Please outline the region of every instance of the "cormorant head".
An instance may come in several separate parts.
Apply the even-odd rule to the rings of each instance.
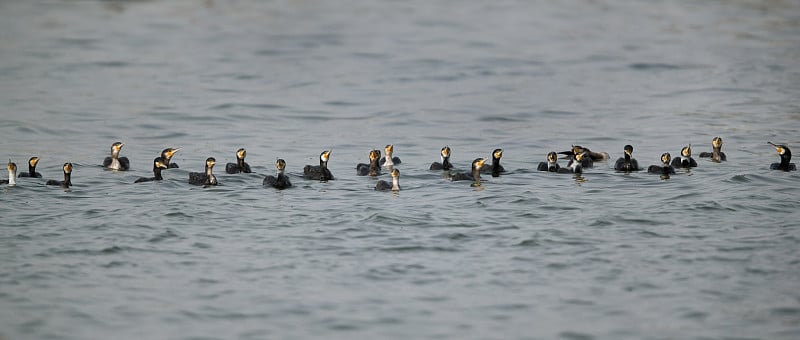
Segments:
[[[577,145],[573,145],[572,148],[573,154],[577,156],[577,155],[588,151],[588,150],[581,146]]]
[[[391,176],[394,178],[398,178],[400,175],[400,173],[398,169],[396,168],[394,168],[391,173]]]
[[[779,144],[775,144],[771,142],[769,142],[767,143],[771,145],[775,148],[779,155],[783,156],[783,155],[787,153],[791,154],[791,153],[787,146]]]
[[[684,157],[691,157],[691,144],[689,144],[689,145],[683,148],[682,147],[681,154]]]
[[[472,169],[475,170],[480,170],[484,164],[485,163],[485,159],[481,158],[476,158],[472,163]]]
[[[156,157],[154,160],[154,168],[168,169],[166,168],[168,168],[164,163],[161,157]]]
[[[331,151],[329,150],[324,150],[320,155],[320,160],[323,162],[328,162]]]
[[[28,163],[30,167],[34,167],[38,164],[39,160],[39,158],[37,157],[31,157],[28,162]]]
[[[111,151],[112,155],[118,155],[124,145],[124,143],[120,142],[114,142],[111,147]]]
[[[558,155],[556,152],[552,152],[552,151],[547,154],[547,159],[548,163],[556,163],[558,159]]]
[[[625,145],[624,148],[624,153],[630,156],[632,156],[633,149],[632,145]]]
[[[380,159],[381,155],[379,150],[371,150],[369,154],[369,157],[370,161],[376,161]],[[389,146],[387,146],[387,149],[389,149]],[[388,153],[387,154],[388,156]]]
[[[183,148],[180,147],[176,148],[167,148],[162,151],[161,156],[164,161],[167,162],[173,157],[176,152],[182,149]]]
[[[246,150],[243,148],[241,148],[237,150],[236,155],[237,159],[241,159],[243,160],[246,156]]]
[[[666,152],[661,155],[661,160],[664,165],[669,165],[670,161],[671,161],[671,157],[670,153]]]
[[[279,171],[283,171],[285,169],[286,165],[285,161],[282,159],[277,159],[276,163],[276,167]]]
[[[494,159],[498,159],[498,160],[502,157],[503,151],[502,149],[495,149],[492,154],[493,158]]]
[[[712,147],[716,148],[720,148],[722,146],[723,142],[721,138],[719,137],[714,137],[712,141]]]
[[[392,155],[393,151],[393,145],[390,144],[385,146],[385,152],[387,156],[387,157],[391,155]]]
[[[17,165],[9,159],[9,161],[7,167],[7,168],[9,171],[10,172],[16,173],[17,169]]]
[[[68,162],[63,164],[63,172],[66,174],[70,174],[73,168],[72,164]]]
[[[208,157],[206,161],[206,167],[211,168],[215,165],[216,161],[214,157]]]
[[[451,148],[450,150],[449,146],[446,146],[441,149],[441,156],[444,158],[449,158],[449,157],[451,153]]]

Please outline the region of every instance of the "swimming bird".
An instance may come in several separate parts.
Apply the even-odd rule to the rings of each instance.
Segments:
[[[540,171],[554,172],[561,173],[568,173],[572,171],[569,169],[561,168],[558,162],[558,155],[556,152],[552,151],[547,154],[547,162],[540,162],[537,169]]]
[[[772,163],[769,169],[775,170],[792,171],[796,170],[796,166],[794,163],[790,163],[791,159],[791,152],[789,148],[785,145],[775,144],[771,142],[767,142],[774,147],[778,153],[781,159],[780,163]]]
[[[574,156],[574,159],[570,159],[570,160],[567,165],[567,170],[568,168],[571,173],[581,174],[584,167],[583,164],[584,164],[584,160],[590,158],[586,153],[579,153]]]
[[[624,156],[618,159],[615,164],[615,170],[618,171],[630,172],[633,171],[639,171],[638,163],[636,159],[632,158],[633,147],[630,145],[624,145]]]
[[[453,181],[472,180],[476,183],[480,183],[480,175],[481,169],[485,163],[485,159],[481,158],[476,158],[472,163],[471,170],[472,168],[471,174],[463,173],[457,173],[453,175],[450,179]]]
[[[453,167],[449,160],[451,152],[450,146],[446,146],[441,149],[440,155],[441,153],[441,163],[437,162],[433,162],[430,166],[429,170],[449,170],[453,168]]]
[[[576,159],[577,155],[582,154],[586,157],[582,157],[581,164],[581,168],[592,168],[594,161],[595,157],[591,157],[591,153],[592,154],[596,155],[598,160],[608,160],[608,153],[597,153],[589,151],[589,150],[578,145],[573,145],[571,150],[567,151],[559,152],[559,154],[563,154],[568,156],[566,158],[570,160],[567,167]]]
[[[304,168],[304,178],[314,180],[319,180],[323,182],[330,180],[335,180],[332,174],[328,169],[327,165],[331,151],[325,150],[319,155],[320,165],[318,166],[306,165]]]
[[[585,153],[588,157],[584,157],[584,159],[589,159],[593,161],[606,161],[610,159],[610,155],[605,152],[594,152],[586,148],[579,145],[573,145],[571,151],[560,152],[560,154],[571,155],[576,155],[581,153]]]
[[[206,185],[204,186],[213,185],[218,185],[218,181],[212,171],[216,161],[214,157],[208,157],[205,163],[205,171],[201,173],[202,172],[189,172],[189,183],[196,185]]]
[[[684,168],[697,167],[698,165],[696,161],[691,157],[691,143],[687,146],[682,148],[681,152],[681,156],[677,157],[673,159],[671,165],[676,168]]]
[[[119,157],[119,153],[124,145],[122,142],[114,142],[111,147],[111,156],[105,158],[103,164],[105,168],[113,170],[119,170],[124,171],[129,170],[130,165],[129,161],[127,157]]]
[[[380,164],[381,162],[384,167],[391,167],[395,165],[401,164],[401,160],[397,157],[393,157],[393,145],[390,144],[385,146],[385,157],[380,158],[379,162]]]
[[[68,188],[72,185],[71,180],[71,172],[73,168],[72,164],[68,162],[63,164],[63,168],[62,166],[64,176],[64,180],[63,181],[53,180],[48,180],[45,185],[57,185],[62,187],[63,188]]]
[[[284,173],[286,165],[285,161],[282,159],[278,159],[276,163],[277,172],[276,176],[269,175],[265,177],[262,184],[265,186],[271,186],[277,189],[285,189],[291,187],[292,185],[288,177]]]
[[[167,148],[162,151],[160,156],[161,156],[163,162],[167,167],[168,168],[179,168],[178,164],[170,162],[172,157],[173,157],[176,152],[182,149],[183,148],[180,147],[176,148]]]
[[[249,165],[244,161],[246,154],[246,150],[243,148],[239,148],[236,153],[237,163],[226,163],[226,173],[230,174],[243,173],[251,173],[251,169]]]
[[[712,140],[712,152],[701,152],[699,155],[700,158],[711,158],[715,162],[727,161],[725,153],[721,151],[722,141],[721,137],[714,137]]]
[[[356,168],[358,176],[367,176],[365,175],[374,176],[379,176],[381,173],[381,169],[379,164],[379,160],[381,155],[379,150],[371,150],[369,153],[369,164],[361,163],[357,164]]]
[[[481,169],[482,172],[491,172],[493,177],[498,177],[501,172],[505,172],[504,167],[499,163],[503,153],[503,149],[495,149],[492,153],[492,165],[484,164]]]
[[[657,165],[652,165],[648,167],[648,173],[651,173],[664,175],[675,174],[674,166],[670,165],[671,157],[670,153],[662,153],[661,158],[662,164],[661,166]]]
[[[8,174],[9,178],[6,180],[0,180],[0,184],[7,184],[10,186],[15,186],[16,184],[17,172],[17,165],[9,159],[8,165],[7,166]]]
[[[42,176],[41,174],[35,171],[36,166],[39,162],[39,158],[37,157],[31,157],[28,162],[29,171],[27,172],[23,172],[19,174],[19,177],[26,177],[41,178]]]
[[[399,178],[400,172],[396,168],[391,171],[392,181],[392,185],[382,179],[376,183],[375,190],[380,191],[388,191],[386,190],[399,191],[400,189],[399,182]]]
[[[162,169],[166,169],[167,168],[160,157],[156,157],[153,161],[153,169],[154,177],[141,177],[134,182],[135,183],[147,182],[152,181],[159,181],[164,180],[161,173]]]

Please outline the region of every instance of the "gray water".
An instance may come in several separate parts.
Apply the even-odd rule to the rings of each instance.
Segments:
[[[788,1],[58,1],[0,1],[0,159],[11,158],[25,171],[28,157],[39,155],[42,180],[21,179],[16,187],[0,186],[0,339],[208,339],[403,338],[454,339],[800,339],[800,222],[797,215],[800,174],[767,170],[779,158],[767,141],[786,143],[800,152],[800,2]],[[712,137],[721,135],[729,161],[718,164],[702,159],[699,166],[666,179],[644,173],[618,174],[605,162],[581,175],[538,173],[534,168],[547,154],[579,144],[620,157],[625,144],[633,144],[640,165],[657,164],[662,151],[675,155],[690,142],[696,155],[709,150]],[[426,169],[446,144],[459,170],[501,146],[507,173],[474,187]],[[374,192],[375,179],[355,176],[355,163],[366,162],[368,150],[392,143],[402,161],[400,193]],[[132,184],[136,178],[151,175],[152,159],[167,146],[184,148],[173,158],[182,168],[165,171],[163,183]],[[302,167],[333,147],[330,167],[337,180],[326,183],[302,180]],[[204,188],[187,184],[188,171],[200,171],[207,156],[216,157],[220,187]],[[285,158],[295,188],[284,191],[261,187],[262,177],[273,173],[275,158]],[[133,171],[112,173],[99,166],[114,141],[127,143],[121,154],[131,159]],[[245,146],[254,174],[222,175],[237,148]],[[61,165],[70,160],[75,166],[71,190],[45,186],[44,179],[61,179]]]

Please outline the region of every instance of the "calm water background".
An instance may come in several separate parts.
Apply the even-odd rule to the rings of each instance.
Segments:
[[[68,192],[23,178],[16,187],[0,187],[0,338],[125,339],[395,338],[666,339],[800,339],[800,175],[766,170],[779,157],[766,141],[789,143],[800,154],[800,2],[791,1],[208,1],[0,1],[0,159],[11,158],[25,171],[25,159],[38,154],[44,179],[61,178],[61,163],[74,162],[73,188]],[[605,162],[580,177],[531,171],[547,152],[579,144],[620,156],[623,144],[634,144],[640,165],[656,164],[662,151],[674,154],[691,142],[696,154],[708,150],[715,135],[723,136],[729,161],[718,165],[702,159],[699,167],[664,180],[644,173],[616,174]],[[426,170],[444,144],[453,147],[453,162],[464,171],[471,160],[502,146],[507,174],[475,188]],[[392,142],[402,162],[401,193],[373,192],[374,179],[355,176],[354,164],[365,161],[369,150]],[[255,175],[219,175],[220,186],[206,189],[187,185],[187,171],[201,171],[205,157],[216,156],[220,173],[238,147],[246,147]],[[150,175],[151,161],[166,146],[183,146],[174,159],[182,168],[166,172],[162,183],[132,184],[137,177]],[[315,164],[320,151],[333,147],[330,166],[337,180],[324,184],[299,178],[304,164]],[[273,173],[275,158],[285,158],[296,187],[281,192],[261,187],[262,176]],[[99,166],[114,141],[123,141],[134,170],[127,172],[106,172]]]

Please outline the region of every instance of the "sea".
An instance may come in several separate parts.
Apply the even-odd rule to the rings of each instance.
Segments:
[[[569,339],[800,339],[800,173],[769,170],[780,157],[768,141],[800,151],[800,2],[789,0],[675,0],[456,1],[182,0],[116,1],[74,0],[1,0],[0,5],[0,161],[12,160],[23,173],[30,157],[38,156],[41,179],[19,178],[16,186],[0,185],[0,339]],[[644,172],[620,173],[612,168],[629,143],[640,166],[659,164],[662,152],[676,157],[689,144],[699,165],[665,177]],[[569,151],[574,144],[611,155],[578,175],[536,171],[548,152]],[[400,160],[400,191],[374,191],[377,180],[391,181],[388,168],[378,177],[356,176],[356,163],[367,163],[369,151],[391,144]],[[489,159],[496,148],[503,149],[501,176],[483,175],[480,183],[449,180],[453,172],[469,172],[473,159]],[[166,147],[181,148],[171,160],[181,167],[163,171],[164,181],[133,184],[137,178],[151,176],[153,160]],[[324,182],[302,178],[304,165],[318,165],[323,150],[332,150],[328,166],[336,180]],[[265,176],[275,174],[276,159],[284,159],[293,187],[282,191],[261,185]],[[207,157],[215,157],[218,186],[190,185],[189,172],[202,172]],[[101,163],[118,140],[132,167],[129,171],[105,170]],[[252,174],[226,174],[224,168],[245,147]],[[697,156],[721,136],[728,161],[717,163]],[[451,147],[453,171],[428,170],[445,145]],[[46,186],[46,179],[63,180],[62,164],[72,162],[71,187]]]

